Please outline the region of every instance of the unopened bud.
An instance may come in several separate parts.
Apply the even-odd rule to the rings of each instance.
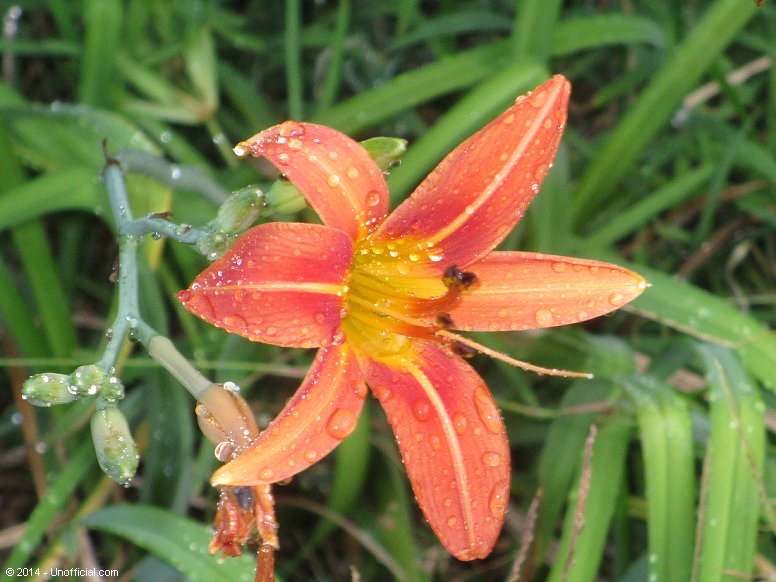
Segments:
[[[360,143],[383,172],[387,172],[394,166],[398,164],[405,153],[407,148],[407,140],[399,138],[383,137],[376,137],[365,140]]]
[[[274,182],[269,190],[266,194],[266,198],[273,214],[288,214],[295,213],[308,207],[306,201],[299,189],[286,179],[279,179]]]
[[[108,406],[95,412],[91,419],[91,431],[97,458],[101,468],[110,478],[119,483],[126,486],[134,476],[139,462],[139,457],[135,443],[128,426],[126,419],[119,409],[114,406]]]
[[[197,250],[209,260],[213,261],[221,257],[230,248],[236,237],[220,231],[210,233],[199,238],[196,243]]]
[[[33,376],[29,378],[24,382],[22,392],[22,398],[26,400],[31,404],[37,406],[48,407],[54,405],[65,404],[74,401],[77,397],[71,390],[69,375],[50,373],[45,373]]]
[[[238,450],[242,450],[251,444],[258,435],[258,429],[252,412],[246,401],[240,396],[235,385],[231,383],[212,384],[200,394],[196,409],[197,420],[200,428],[205,436],[214,443],[229,442]]]
[[[104,369],[97,365],[94,364],[90,365],[84,365],[77,368],[70,376],[70,389],[76,397],[87,395],[95,395],[100,390],[107,375]]]
[[[233,193],[220,207],[215,222],[216,228],[227,233],[240,233],[251,227],[261,215],[263,210],[268,204],[261,190],[255,186],[248,186]]]

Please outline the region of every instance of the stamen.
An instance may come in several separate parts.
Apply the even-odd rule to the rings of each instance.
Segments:
[[[436,332],[437,336],[443,337],[452,341],[454,346],[459,345],[466,346],[500,361],[521,369],[539,374],[543,374],[562,377],[591,379],[594,375],[587,373],[570,371],[553,368],[546,368],[515,359],[487,347],[472,340],[446,330],[441,329]]]
[[[465,290],[470,288],[479,283],[479,280],[474,272],[467,271],[463,271],[456,265],[452,265],[445,269],[442,279],[445,286],[451,289]]]

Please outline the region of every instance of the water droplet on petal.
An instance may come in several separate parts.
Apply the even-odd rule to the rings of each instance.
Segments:
[[[448,527],[449,527],[453,528],[457,526],[458,521],[456,517],[452,516],[448,518],[446,523]]]
[[[331,174],[327,179],[327,184],[332,188],[337,186],[340,182],[340,178],[339,176],[335,174]]]
[[[515,119],[515,116],[513,112],[503,119],[503,123],[507,125],[509,125],[513,123]]]
[[[495,467],[499,466],[502,462],[501,455],[495,452],[490,451],[484,453],[481,458],[483,464],[489,467]]]
[[[413,413],[416,418],[421,421],[425,421],[429,419],[431,414],[431,408],[430,404],[427,400],[423,399],[417,399],[413,404]]]
[[[374,190],[371,191],[366,194],[366,204],[371,207],[378,205],[381,199],[380,193]]]
[[[378,386],[372,389],[380,402],[385,402],[391,399],[394,394],[390,388],[383,386]]]
[[[503,431],[503,424],[498,410],[494,402],[492,397],[486,387],[479,386],[475,389],[473,397],[474,403],[478,416],[488,430],[495,434],[501,434]]]
[[[622,293],[617,292],[610,295],[608,298],[609,303],[614,306],[618,306],[623,304],[625,299]]]
[[[489,499],[489,508],[492,515],[497,518],[502,518],[507,508],[509,491],[509,484],[505,479],[496,483],[491,491]]]
[[[537,324],[541,327],[547,327],[552,325],[553,319],[554,317],[552,313],[549,309],[540,309],[535,312],[535,317]]]
[[[452,418],[453,425],[455,430],[458,435],[462,435],[466,432],[468,425],[468,418],[464,414],[460,412],[455,412]]]
[[[291,139],[288,144],[288,148],[296,151],[301,150],[303,146],[303,142],[301,140],[297,139]]]
[[[557,273],[561,273],[566,271],[567,265],[564,263],[556,262],[551,265],[552,270]]]
[[[358,169],[354,167],[351,167],[347,169],[346,174],[350,179],[354,179],[358,178],[359,174],[359,173]]]
[[[267,336],[271,336],[276,334],[277,333],[277,329],[274,327],[271,326],[266,328],[265,333]]]
[[[277,160],[279,164],[283,165],[287,165],[289,162],[289,155],[286,153],[282,153],[278,155]]]
[[[327,421],[326,430],[328,434],[337,439],[341,440],[348,436],[355,428],[357,420],[356,415],[350,410],[343,408],[337,408],[332,414]]]
[[[272,479],[274,477],[275,473],[273,469],[266,467],[268,468],[263,468],[259,473],[259,478],[264,481],[268,481]]]
[[[306,461],[310,463],[314,463],[318,458],[318,454],[316,451],[312,450],[307,450],[309,451],[304,452],[303,456]]]
[[[533,92],[528,95],[528,103],[532,106],[537,108],[541,108],[546,102],[549,96],[547,91],[542,91],[538,92]]]

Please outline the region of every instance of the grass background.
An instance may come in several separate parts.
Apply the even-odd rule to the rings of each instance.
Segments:
[[[558,71],[574,83],[569,120],[561,152],[540,196],[504,247],[600,258],[629,266],[648,277],[653,286],[626,310],[584,325],[538,333],[483,335],[483,341],[520,359],[596,373],[592,382],[536,377],[480,357],[474,360],[504,411],[513,450],[513,483],[506,527],[491,557],[469,565],[448,557],[418,513],[380,406],[371,403],[358,428],[331,457],[277,490],[282,545],[277,569],[282,580],[769,580],[776,574],[774,425],[776,284],[776,6],[747,0],[631,0],[624,2],[507,0],[264,2],[73,0],[0,2],[6,19],[0,93],[0,550],[5,567],[30,567],[33,579],[52,566],[117,567],[123,580],[252,580],[251,557],[218,562],[206,553],[215,496],[206,479],[216,465],[212,447],[198,434],[188,394],[138,349],[122,359],[121,377],[130,390],[123,406],[142,451],[142,468],[130,489],[117,488],[97,468],[87,426],[92,404],[87,399],[59,409],[34,410],[19,399],[22,380],[34,372],[70,370],[96,360],[115,301],[111,274],[116,252],[100,175],[102,138],[115,150],[130,146],[202,169],[228,190],[270,179],[231,156],[231,144],[285,118],[320,121],[358,138],[380,135],[407,137],[411,143],[405,161],[389,178],[395,203],[403,198],[446,152],[522,93]],[[185,315],[171,299],[206,263],[191,250],[176,243],[148,240],[144,248],[143,315],[214,378],[240,383],[262,422],[270,419],[297,385],[311,353],[248,343]],[[135,214],[173,210],[176,221],[200,225],[214,216],[216,203],[149,178],[132,176],[130,186]],[[540,488],[538,511],[530,510]]]

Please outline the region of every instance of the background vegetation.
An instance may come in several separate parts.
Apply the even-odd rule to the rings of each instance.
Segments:
[[[490,559],[467,565],[449,557],[418,514],[382,411],[373,402],[358,429],[332,457],[277,490],[281,528],[280,577],[285,580],[657,580],[743,580],[775,576],[776,457],[773,442],[776,371],[776,198],[776,6],[747,0],[631,0],[622,2],[537,0],[351,1],[23,0],[1,3],[6,20],[0,89],[0,383],[0,555],[8,566],[118,567],[124,580],[251,580],[254,565],[250,556],[219,564],[206,553],[215,496],[206,479],[216,465],[211,445],[199,435],[188,394],[139,349],[124,357],[120,374],[129,391],[123,407],[142,450],[142,467],[131,487],[122,490],[99,472],[88,432],[91,401],[40,411],[19,400],[21,383],[31,372],[71,370],[97,359],[114,303],[113,269],[116,251],[100,173],[103,137],[112,149],[137,148],[204,171],[228,190],[270,179],[231,155],[231,144],[285,118],[316,120],[360,138],[376,135],[404,136],[412,142],[405,160],[389,179],[398,202],[449,149],[525,91],[557,71],[571,78],[574,89],[566,138],[555,167],[529,215],[503,246],[610,260],[642,272],[653,285],[628,311],[569,329],[484,337],[483,341],[521,359],[596,373],[593,382],[532,376],[480,357],[474,360],[503,408],[515,457],[508,524]],[[215,379],[237,381],[265,422],[294,390],[312,355],[308,352],[255,345],[220,332],[182,312],[171,298],[206,264],[203,258],[179,243],[150,239],[144,248],[143,315]],[[216,203],[146,177],[133,176],[130,185],[135,214],[171,210],[177,222],[203,224],[214,216]],[[544,493],[537,514],[528,509],[539,488]]]

